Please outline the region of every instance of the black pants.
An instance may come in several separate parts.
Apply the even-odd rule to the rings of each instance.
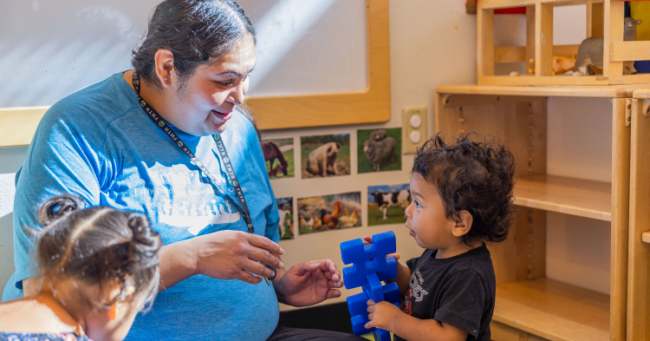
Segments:
[[[319,341],[332,340],[355,341],[367,341],[367,339],[352,334],[330,331],[311,329],[298,329],[279,326],[276,329],[267,341],[301,341],[310,340]]]

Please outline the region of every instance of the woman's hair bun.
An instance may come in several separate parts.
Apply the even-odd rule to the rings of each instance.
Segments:
[[[150,221],[146,215],[140,213],[130,212],[128,216],[128,225],[132,232],[132,238],[130,244],[129,251],[131,260],[135,260],[139,262],[145,267],[152,267],[158,265],[158,258],[157,253],[161,246],[162,242],[158,233],[154,231],[151,227]]]
[[[65,195],[56,196],[46,201],[41,207],[39,213],[39,217],[43,225],[48,225],[53,221],[59,218],[67,215],[74,211],[82,209],[85,205],[83,199],[75,196],[65,194]]]

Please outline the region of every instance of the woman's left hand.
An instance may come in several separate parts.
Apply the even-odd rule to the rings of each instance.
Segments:
[[[333,261],[326,259],[301,263],[290,268],[275,284],[279,300],[290,305],[298,307],[312,305],[323,301],[330,298],[339,297],[341,294],[337,288],[341,288],[343,284],[342,278],[340,273]]]

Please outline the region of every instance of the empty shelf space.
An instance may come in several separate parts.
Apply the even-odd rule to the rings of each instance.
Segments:
[[[538,280],[518,282],[497,286],[496,303],[493,320],[517,329],[554,341],[610,341],[609,299],[608,295],[549,279]]]
[[[515,205],[562,213],[606,221],[611,221],[612,217],[611,210],[611,183],[547,175],[518,178],[514,189]]]

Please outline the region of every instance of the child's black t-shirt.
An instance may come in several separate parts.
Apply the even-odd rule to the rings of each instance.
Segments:
[[[419,257],[407,261],[407,266],[411,269],[412,273],[408,288],[402,302],[402,310],[409,315],[421,319],[431,319],[451,325],[468,333],[468,340],[490,341],[491,335],[489,325],[491,321],[494,308],[496,284],[494,270],[489,251],[484,245],[457,256],[445,259],[435,259],[437,250],[427,250]],[[394,340],[404,340],[396,335]]]

